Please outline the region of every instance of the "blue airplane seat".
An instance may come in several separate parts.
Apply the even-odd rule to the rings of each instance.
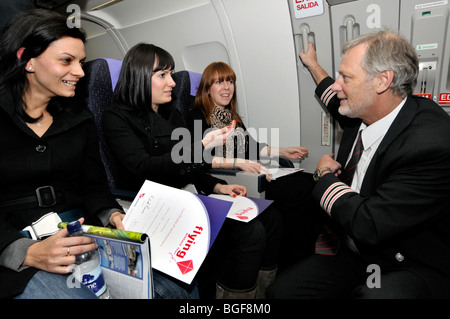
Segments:
[[[201,74],[190,71],[182,70],[183,71],[178,71],[172,74],[172,77],[176,84],[176,85],[172,90],[172,105],[181,112],[185,120],[191,107],[193,106],[194,100],[198,87],[201,78]]]
[[[112,105],[113,101],[113,91],[119,75],[122,61],[113,59],[99,58],[86,62],[84,66],[85,77],[81,80],[84,85],[85,98],[88,109],[91,110],[97,128],[101,158],[104,165],[109,187],[112,191],[113,195],[125,200],[131,200],[135,197],[135,192],[130,192],[126,190],[122,190],[117,188],[115,176],[117,176],[117,165],[110,149],[105,140],[102,125],[102,112]]]

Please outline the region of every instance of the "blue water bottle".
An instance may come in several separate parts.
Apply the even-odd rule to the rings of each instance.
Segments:
[[[100,262],[100,258],[98,250],[96,249],[91,251],[77,255],[75,264],[77,265],[74,270],[74,275],[77,280],[87,287],[100,299],[110,299],[110,293],[104,279]],[[83,236],[81,225],[80,221],[73,221],[67,225],[70,237]]]

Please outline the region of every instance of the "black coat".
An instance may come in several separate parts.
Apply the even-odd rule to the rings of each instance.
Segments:
[[[53,123],[42,137],[37,136],[14,112],[11,94],[3,90],[0,94],[0,144],[2,148],[0,155],[0,203],[9,200],[35,195],[36,188],[44,186],[53,186],[56,193],[60,194],[57,205],[47,208],[36,207],[23,209],[19,206],[14,209],[0,208],[0,253],[15,240],[23,237],[18,231],[29,225],[48,212],[62,212],[75,208],[83,208],[86,212],[86,223],[99,224],[96,215],[106,209],[121,208],[111,195],[106,182],[106,175],[100,157],[96,128],[94,122],[89,113],[85,109],[78,107],[78,111],[65,109],[53,115]],[[1,297],[11,296],[20,293],[36,270],[32,267],[18,273],[0,266]],[[67,99],[65,103],[76,100]]]
[[[368,167],[359,194],[351,189],[332,174],[327,174],[319,180],[314,190],[314,195],[331,217],[355,242],[361,255],[370,263],[376,263],[383,269],[406,269],[418,273],[433,287],[440,286],[440,277],[450,281],[450,117],[434,101],[410,95],[384,137]],[[361,120],[349,119],[338,114],[339,102],[336,96],[331,98],[329,86],[334,82],[331,78],[327,78],[319,84],[316,93],[325,103],[332,116],[338,120],[344,131],[337,158],[343,167],[352,148]],[[436,296],[441,292],[435,290]]]
[[[205,162],[202,156],[204,149],[201,141],[192,144],[189,132],[184,126],[182,115],[168,104],[159,106],[159,111],[162,115],[149,111],[139,111],[125,105],[115,104],[103,113],[103,126],[105,138],[116,160],[119,167],[118,187],[131,190],[139,190],[145,180],[148,180],[177,188],[182,188],[190,183],[194,184],[200,193],[211,194],[216,183],[226,184],[225,181],[213,177],[206,173],[212,166]]]

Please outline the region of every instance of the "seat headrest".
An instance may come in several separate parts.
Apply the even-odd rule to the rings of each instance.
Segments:
[[[122,61],[120,60],[108,58],[104,58],[105,61],[107,62],[110,74],[111,81],[112,87],[113,92],[117,83],[121,68],[122,64]]]
[[[191,86],[190,94],[195,97],[195,96],[197,92],[198,88],[202,75],[202,74],[190,71],[188,71],[190,80],[190,88]]]
[[[181,112],[184,119],[186,119],[188,111],[190,110],[193,105],[194,100],[200,81],[202,74],[184,70],[173,73],[172,77],[176,84],[176,85],[172,90],[172,105]]]
[[[102,115],[103,111],[110,107],[113,102],[113,93],[120,71],[122,61],[113,59],[98,58],[87,62],[84,67],[85,76],[82,80],[84,87],[87,108],[91,110],[97,129],[101,156],[105,169],[109,186],[115,188],[115,178],[117,171],[115,162],[111,152],[104,138],[102,124]]]

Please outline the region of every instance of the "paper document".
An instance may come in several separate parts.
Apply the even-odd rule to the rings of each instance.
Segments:
[[[233,203],[174,188],[146,180],[128,210],[123,222],[125,229],[148,234],[150,238],[153,268],[163,272],[186,283],[191,283],[213,243]]]
[[[269,200],[246,197],[241,196],[233,197],[226,195],[212,194],[208,196],[211,197],[224,200],[233,203],[228,213],[227,218],[229,218],[244,222],[249,222],[257,216],[267,208],[273,201]]]
[[[268,168],[269,172],[274,176],[270,179],[272,180],[276,180],[278,178],[298,172],[303,171],[304,171],[304,169],[298,168]]]

